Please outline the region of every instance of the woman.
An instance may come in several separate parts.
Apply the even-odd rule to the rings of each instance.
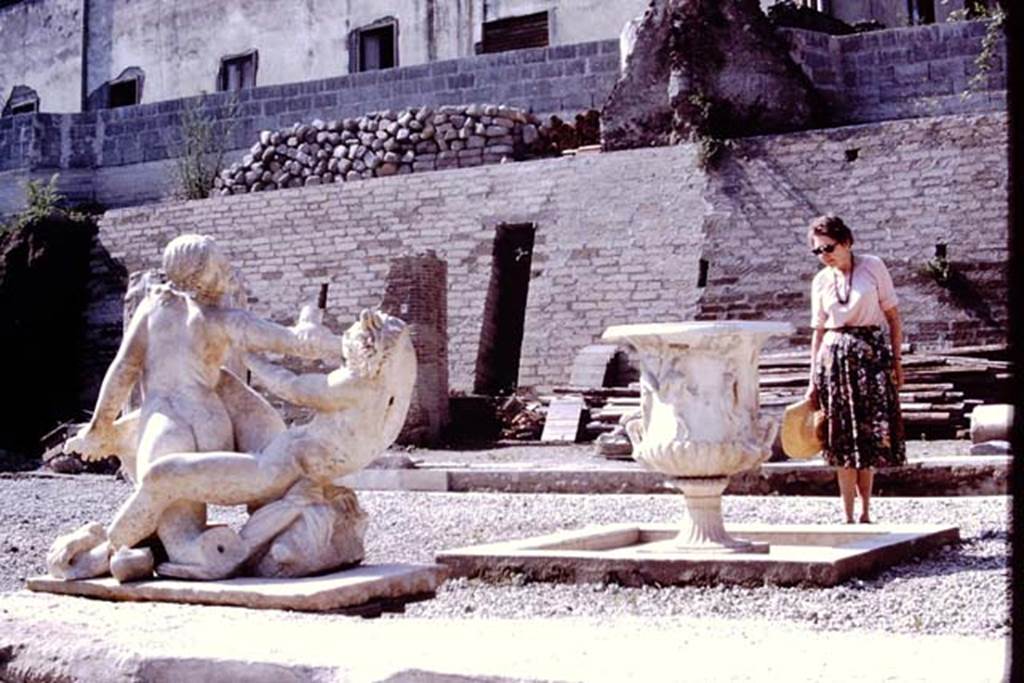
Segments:
[[[853,253],[853,233],[839,217],[827,215],[813,220],[808,229],[808,240],[812,251],[825,266],[814,278],[811,291],[813,336],[811,350],[811,375],[807,396],[824,411],[826,428],[823,451],[826,461],[835,468],[847,523],[854,523],[854,498],[859,494],[861,501],[860,523],[871,523],[870,502],[875,467],[899,465],[905,463],[905,450],[897,391],[904,381],[901,360],[902,333],[896,295],[891,278],[882,260],[875,256]],[[888,335],[882,332],[882,322],[887,323]]]

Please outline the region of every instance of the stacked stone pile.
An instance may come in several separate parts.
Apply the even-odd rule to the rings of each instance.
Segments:
[[[474,105],[412,108],[407,110],[374,112],[360,117],[326,122],[318,120],[277,131],[264,130],[243,160],[223,171],[215,182],[215,188],[223,195],[335,183],[423,171],[467,167],[526,158],[543,154],[541,123],[531,114],[511,107],[472,104]]]

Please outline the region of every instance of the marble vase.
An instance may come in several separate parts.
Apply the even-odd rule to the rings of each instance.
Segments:
[[[649,469],[671,476],[668,485],[683,492],[687,508],[679,535],[653,551],[712,552],[767,552],[769,546],[732,537],[724,527],[720,501],[730,476],[760,464],[769,457],[778,426],[775,421],[759,416],[758,381],[758,357],[767,337],[792,333],[793,329],[789,323],[755,321],[698,321],[611,326],[604,332],[603,340],[630,345],[641,368],[641,417],[626,426],[633,445],[633,457]]]

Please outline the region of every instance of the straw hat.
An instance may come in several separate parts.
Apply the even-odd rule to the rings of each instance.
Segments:
[[[822,450],[822,443],[818,435],[816,423],[816,417],[819,411],[815,410],[808,399],[805,399],[786,407],[783,415],[781,429],[781,441],[784,452],[791,458],[800,459],[807,459],[812,457]]]

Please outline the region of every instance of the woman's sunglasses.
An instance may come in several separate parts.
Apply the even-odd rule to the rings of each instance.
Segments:
[[[827,254],[831,254],[837,247],[839,243],[834,243],[822,246],[811,249],[813,255],[818,256],[824,253]]]

